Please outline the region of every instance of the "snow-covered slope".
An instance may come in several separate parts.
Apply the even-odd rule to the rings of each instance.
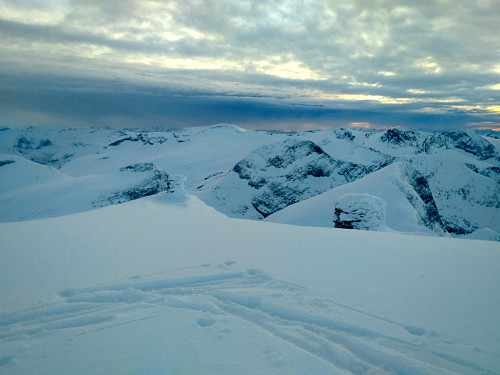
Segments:
[[[109,205],[121,203],[164,191],[173,192],[182,185],[182,178],[178,176],[171,177],[151,163],[141,163],[130,165],[126,165],[116,170],[105,173],[87,175],[80,177],[72,177],[52,167],[41,165],[16,156],[0,154],[0,163],[5,163],[0,168],[0,203],[3,220],[12,221],[24,220],[42,217],[50,217],[85,211]]]
[[[159,168],[171,174],[180,174],[187,177],[186,186],[189,190],[195,190],[198,186],[203,184],[209,176],[226,172],[232,168],[238,161],[252,150],[274,139],[278,140],[286,138],[285,134],[266,132],[256,132],[248,131],[232,125],[217,125],[206,127],[185,129],[180,131],[160,132],[134,132],[130,131],[115,133],[107,145],[101,149],[99,153],[72,160],[64,165],[61,170],[71,175],[83,175],[115,169],[125,165],[140,162],[152,162]]]
[[[479,374],[495,374],[500,368],[500,344],[499,325],[500,249],[497,242],[409,236],[398,234],[323,228],[300,227],[226,218],[194,197],[162,193],[155,196],[73,215],[38,220],[0,224],[0,307],[0,374],[184,374]]]

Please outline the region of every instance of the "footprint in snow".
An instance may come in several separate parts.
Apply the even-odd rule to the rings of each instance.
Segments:
[[[212,318],[208,317],[202,317],[204,318],[200,318],[197,320],[197,324],[201,327],[208,327],[213,326],[216,322],[216,320]]]

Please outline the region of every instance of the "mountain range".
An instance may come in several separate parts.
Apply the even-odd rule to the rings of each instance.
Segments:
[[[298,225],[332,227],[336,202],[346,194],[369,194],[384,201],[384,224],[369,229],[444,236],[459,236],[500,240],[500,141],[495,133],[481,134],[468,130],[457,130],[432,133],[394,128],[385,130],[347,129],[330,129],[299,132],[251,131],[232,125],[222,125],[155,132],[84,128],[64,129],[46,127],[4,128],[0,130],[0,177],[3,182],[0,188],[1,221],[13,221],[62,215],[120,203],[165,191],[194,194],[218,211],[230,217],[270,221]]]

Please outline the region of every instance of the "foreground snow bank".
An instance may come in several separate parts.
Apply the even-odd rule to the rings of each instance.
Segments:
[[[181,200],[163,192],[157,196],[69,216],[40,220],[0,224],[0,306],[0,374],[86,373],[171,374],[302,374],[454,374],[496,373],[500,366],[500,315],[500,247],[496,242],[408,236],[398,234],[291,226],[226,218],[191,195]]]

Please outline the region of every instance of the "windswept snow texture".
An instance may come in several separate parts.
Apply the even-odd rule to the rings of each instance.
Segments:
[[[150,197],[83,213],[55,218],[0,224],[0,307],[0,374],[175,374],[423,374],[496,374],[500,368],[499,298],[500,274],[500,249],[497,242],[407,236],[388,233],[288,226],[254,221],[234,220],[221,215],[192,196],[177,198],[166,192]]]
[[[461,130],[432,133],[394,129],[383,130],[335,129],[288,133],[268,131],[249,131],[232,125],[222,124],[213,126],[161,132],[91,129],[59,129],[47,127],[32,127],[2,130],[0,138],[0,221],[15,221],[56,216],[84,211],[112,204],[117,204],[166,191],[195,195],[220,212],[231,217],[263,220],[311,226],[333,226],[334,202],[340,195],[352,193],[370,194],[386,201],[386,230],[445,236],[466,236],[473,238],[495,239],[500,231],[500,143],[497,137]]]

